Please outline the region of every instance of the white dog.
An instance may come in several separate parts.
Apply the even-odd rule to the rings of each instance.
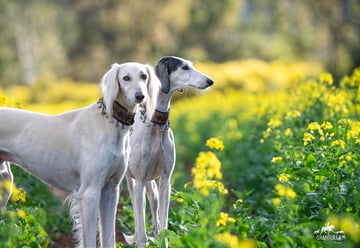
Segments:
[[[15,163],[47,183],[58,188],[71,193],[70,198],[71,210],[75,223],[79,242],[81,247],[96,247],[97,227],[99,226],[101,247],[115,247],[115,217],[119,191],[119,185],[127,169],[129,150],[129,131],[134,121],[134,117],[137,104],[145,102],[150,111],[154,108],[155,100],[151,101],[148,95],[155,96],[160,89],[160,83],[151,66],[135,63],[125,63],[123,64],[114,64],[108,72],[103,76],[101,84],[103,99],[84,108],[53,116],[44,115],[28,111],[6,108],[0,108],[0,164],[9,171],[9,164],[3,161]]]
[[[169,127],[169,116],[171,99],[174,92],[178,90],[182,91],[185,88],[205,89],[213,84],[213,80],[208,77],[194,68],[191,62],[177,57],[170,56],[161,58],[156,66],[155,71],[161,82],[162,89],[158,95],[155,112],[150,119],[147,117],[148,109],[144,108],[137,111],[133,133],[130,139],[131,153],[130,151],[129,167],[126,176],[134,210],[135,226],[135,235],[131,236],[125,236],[127,243],[133,243],[136,241],[138,248],[146,247],[147,238],[145,224],[145,187],[148,196],[152,215],[152,219],[153,235],[157,238],[160,231],[167,228],[168,222],[168,212],[171,189],[170,182],[175,163],[175,147],[173,133]]]

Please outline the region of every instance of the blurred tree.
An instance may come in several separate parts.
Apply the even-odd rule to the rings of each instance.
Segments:
[[[125,1],[127,0],[99,2],[88,0],[78,1],[76,6],[79,28],[79,42],[72,49],[71,57],[73,62],[73,71],[72,75],[76,78],[80,78],[88,80],[93,80],[99,78],[109,64],[117,61],[122,62],[130,60],[133,61],[139,61],[145,63],[149,62],[154,63],[161,56],[168,53],[177,53],[177,35],[187,27],[189,15],[189,0],[178,1],[176,0],[167,1],[147,0],[148,1],[139,0]],[[91,71],[87,70],[90,66]],[[83,64],[87,64],[86,68]]]
[[[66,25],[66,21],[63,22],[61,4],[55,5],[50,1],[43,0],[31,1],[14,1],[4,0],[0,2],[1,15],[0,24],[3,28],[1,42],[2,48],[0,54],[6,55],[0,57],[0,63],[5,77],[1,78],[1,82],[6,80],[9,83],[17,83],[22,82],[28,85],[38,78],[43,76],[63,69],[67,62],[66,55],[66,45],[60,37],[61,35],[60,30],[61,26]]]
[[[61,77],[70,77],[77,80],[98,81],[110,64],[114,62],[134,61],[154,63],[162,56],[172,54],[186,57],[193,60],[210,60],[218,62],[235,59],[254,58],[269,60],[318,60],[326,64],[332,73],[343,74],[360,65],[360,2],[356,0],[319,0],[315,1],[307,0],[302,1],[282,0],[225,0],[221,1],[207,0],[131,0],[108,0],[104,1],[86,0],[71,1],[41,0],[22,1],[18,0],[0,0],[0,83],[30,83],[49,74]]]
[[[192,57],[216,61],[223,61],[229,59],[233,53],[231,44],[235,41],[237,36],[235,31],[238,24],[237,19],[237,14],[239,6],[239,1],[235,0],[211,1],[213,0],[193,0],[191,3],[191,13],[188,27],[186,31],[179,37],[181,42],[179,42],[180,51],[185,51],[185,55],[190,58]]]

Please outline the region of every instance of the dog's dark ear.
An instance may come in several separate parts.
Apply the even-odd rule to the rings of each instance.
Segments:
[[[160,80],[161,84],[161,89],[163,93],[169,93],[170,89],[170,76],[169,71],[168,64],[166,61],[160,60],[157,65],[156,64],[155,71],[157,76]]]
[[[146,65],[146,69],[148,74],[147,85],[147,87],[149,99],[146,100],[146,112],[147,116],[151,119],[156,107],[158,93],[161,87],[161,83],[160,80],[157,75],[156,75],[153,67],[149,65]]]

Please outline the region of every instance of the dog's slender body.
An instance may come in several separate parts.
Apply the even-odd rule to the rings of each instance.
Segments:
[[[10,171],[9,162],[14,163],[28,171],[50,185],[71,193],[69,199],[71,212],[75,221],[79,243],[81,247],[96,247],[97,235],[97,227],[99,226],[101,247],[115,247],[115,216],[119,193],[119,185],[127,169],[129,152],[129,131],[134,121],[133,117],[138,104],[145,102],[150,109],[154,109],[153,102],[149,97],[149,90],[154,96],[161,86],[151,67],[137,63],[125,63],[123,64],[114,64],[104,76],[101,83],[103,97],[98,103],[94,103],[86,107],[54,116],[50,116],[22,110],[7,108],[0,108],[0,165]]]
[[[191,62],[180,58],[170,56],[161,58],[155,68],[156,73],[160,80],[162,88],[158,95],[155,112],[150,120],[143,114],[148,111],[145,109],[138,109],[136,116],[133,133],[130,139],[131,152],[130,153],[129,166],[126,177],[133,205],[135,222],[135,235],[131,236],[125,236],[127,242],[132,243],[136,242],[138,248],[146,247],[147,237],[145,227],[145,191],[149,200],[152,216],[153,237],[157,238],[161,230],[167,229],[168,221],[168,213],[171,189],[170,181],[174,169],[176,156],[173,133],[169,126],[169,122],[168,118],[170,109],[171,99],[174,92],[186,88],[204,89],[212,85],[213,81],[208,77],[194,68]]]

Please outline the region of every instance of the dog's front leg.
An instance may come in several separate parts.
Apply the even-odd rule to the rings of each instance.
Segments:
[[[115,247],[115,223],[116,209],[118,201],[119,195],[119,185],[116,181],[112,181],[105,185],[102,191],[100,201],[100,240],[102,247]]]
[[[135,234],[137,246],[139,248],[145,248],[146,246],[147,238],[146,234],[145,217],[146,204],[145,197],[145,183],[140,180],[136,180],[134,188],[134,197],[133,201],[135,224]]]
[[[159,234],[159,230],[160,226],[159,221],[159,212],[158,208],[159,204],[159,194],[157,184],[155,180],[153,180],[151,181],[146,183],[146,191],[150,206],[151,210],[152,218],[152,226],[154,238],[157,239]]]
[[[81,200],[81,208],[80,212],[81,220],[81,247],[87,248],[88,247],[96,247],[97,227],[97,223],[99,208],[100,194],[98,189],[94,189],[90,188],[86,189],[82,195]]]

